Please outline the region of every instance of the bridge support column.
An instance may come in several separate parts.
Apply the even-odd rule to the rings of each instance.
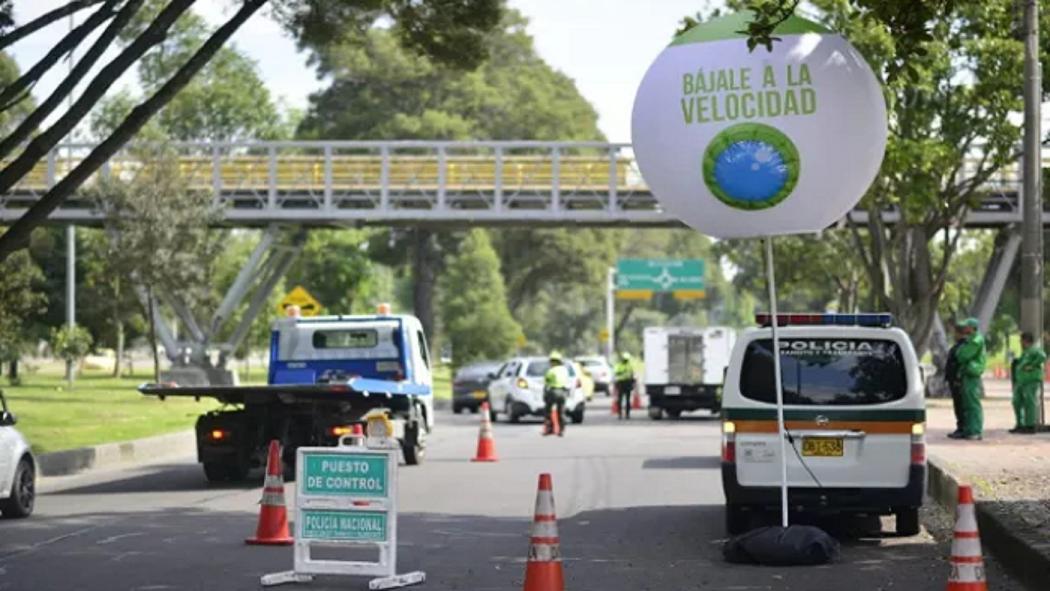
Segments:
[[[298,229],[282,237],[282,229],[274,224],[266,228],[260,241],[251,254],[208,323],[200,323],[178,293],[165,293],[158,296],[174,313],[184,329],[179,338],[175,338],[173,329],[159,312],[155,312],[158,337],[164,346],[166,355],[171,363],[171,370],[162,373],[162,381],[171,381],[184,385],[228,385],[237,382],[234,373],[226,368],[227,361],[239,348],[255,320],[262,311],[271,293],[300,254],[305,243],[306,230]],[[252,300],[228,339],[219,342],[219,335],[240,305],[250,295]],[[140,298],[145,298],[145,290],[140,289]]]
[[[970,312],[979,320],[981,332],[986,332],[990,326],[992,320],[999,303],[1008,278],[1016,260],[1022,241],[1022,233],[1017,226],[1009,226],[998,231],[993,252],[988,262],[984,276]]]

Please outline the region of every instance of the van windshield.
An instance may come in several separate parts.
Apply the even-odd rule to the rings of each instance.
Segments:
[[[904,398],[907,392],[907,380],[902,352],[896,342],[879,339],[845,339],[798,338],[780,340],[782,381],[785,405],[858,405],[886,403]],[[743,396],[753,400],[775,404],[776,400],[771,338],[750,342],[745,353],[740,378],[740,390]]]

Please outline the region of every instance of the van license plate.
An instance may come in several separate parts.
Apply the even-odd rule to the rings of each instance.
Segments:
[[[814,437],[804,437],[802,441],[802,456],[829,457],[842,457],[844,454],[844,442],[843,438]]]
[[[682,392],[679,386],[667,386],[664,390],[664,395],[678,395]]]
[[[480,400],[482,400],[486,398],[487,394],[488,393],[482,390],[477,390],[472,393],[473,398]]]

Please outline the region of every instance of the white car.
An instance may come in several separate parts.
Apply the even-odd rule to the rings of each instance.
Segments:
[[[504,414],[509,422],[516,423],[523,416],[543,417],[545,406],[543,398],[544,377],[550,366],[549,359],[542,357],[522,357],[509,360],[501,367],[488,387],[492,415],[494,419],[499,414]],[[585,399],[581,381],[571,362],[567,366],[572,385],[564,410],[574,424],[582,423],[584,419]]]
[[[582,365],[590,374],[595,384],[595,390],[604,392],[608,395],[611,390],[610,386],[612,382],[613,374],[612,369],[606,359],[601,356],[586,356],[576,358],[576,361]]]
[[[35,486],[36,464],[26,440],[15,428],[16,418],[9,410],[2,392],[0,392],[0,512],[4,518],[19,518],[29,516],[33,511],[35,499]]]

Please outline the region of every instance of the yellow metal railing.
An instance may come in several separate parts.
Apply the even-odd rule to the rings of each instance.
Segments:
[[[391,189],[435,189],[442,185],[446,190],[494,190],[498,178],[505,189],[551,189],[556,179],[562,190],[607,190],[610,186],[610,162],[609,157],[561,156],[556,164],[549,156],[503,156],[501,173],[496,158],[489,156],[445,156],[444,161],[444,178],[442,183],[442,163],[438,156],[417,156],[391,155],[386,160],[386,186]],[[192,189],[213,190],[216,180],[214,166],[218,165],[218,184],[224,189],[265,192],[273,186],[277,191],[323,191],[326,186],[326,168],[330,168],[330,187],[335,191],[353,189],[380,189],[384,183],[384,157],[331,155],[277,155],[272,164],[269,155],[221,155],[217,160],[209,155],[179,156],[179,168]],[[48,188],[48,162],[39,162],[16,186],[16,190],[42,191]],[[107,173],[118,178],[128,178],[149,165],[138,159],[116,158],[108,163]],[[613,163],[613,185],[627,191],[632,160],[618,157]],[[54,164],[56,177],[60,179],[70,167],[70,161],[60,160]]]

